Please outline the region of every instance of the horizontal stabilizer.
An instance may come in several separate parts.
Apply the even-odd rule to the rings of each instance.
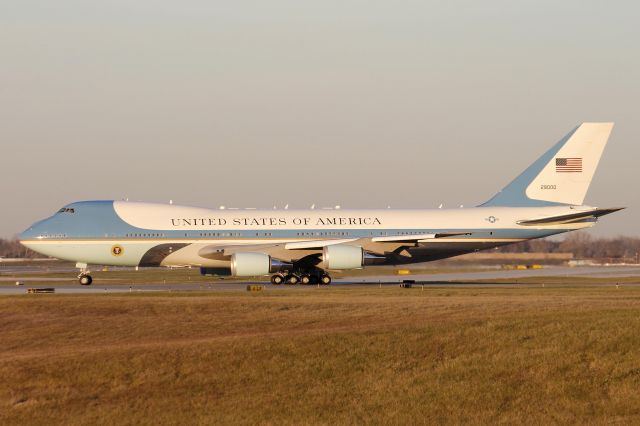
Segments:
[[[543,225],[564,224],[576,222],[588,219],[596,218],[622,210],[624,207],[619,208],[615,208],[597,209],[575,213],[562,215],[553,216],[528,220],[523,220],[516,222],[520,225],[530,226],[539,225]]]

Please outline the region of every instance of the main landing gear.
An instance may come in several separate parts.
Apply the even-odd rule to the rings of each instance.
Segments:
[[[305,285],[314,284],[329,285],[332,280],[328,274],[324,273],[302,273],[298,274],[294,273],[281,274],[279,273],[271,276],[271,283],[275,285],[285,284],[292,285],[301,284]]]
[[[77,262],[76,267],[80,269],[80,272],[78,276],[78,280],[81,285],[85,285],[86,286],[91,285],[93,280],[88,269],[88,265],[84,263],[78,263]]]

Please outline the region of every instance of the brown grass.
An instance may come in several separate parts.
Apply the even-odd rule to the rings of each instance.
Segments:
[[[640,288],[617,288],[413,289],[377,288],[274,290],[263,294],[227,293],[147,295],[41,295],[0,297],[0,424],[201,424],[490,423],[640,423]]]

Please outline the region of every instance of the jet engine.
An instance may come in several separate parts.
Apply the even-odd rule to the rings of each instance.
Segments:
[[[331,245],[324,247],[320,266],[326,269],[338,270],[363,268],[363,266],[383,263],[387,259],[383,256],[377,256],[366,251],[361,246],[341,245]]]
[[[279,272],[292,269],[292,264],[290,263],[271,258],[271,256],[262,253],[244,252],[239,253],[234,253],[231,257],[231,263],[230,267],[232,276],[256,276]]]

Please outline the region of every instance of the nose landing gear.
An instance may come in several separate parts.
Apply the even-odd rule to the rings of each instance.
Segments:
[[[80,274],[78,278],[78,280],[81,285],[85,285],[87,286],[92,284],[92,279],[91,275],[86,275]]]
[[[78,276],[78,280],[81,285],[85,285],[86,286],[91,285],[93,280],[88,269],[88,265],[85,263],[78,263],[77,262],[76,267],[80,269],[80,272]]]

